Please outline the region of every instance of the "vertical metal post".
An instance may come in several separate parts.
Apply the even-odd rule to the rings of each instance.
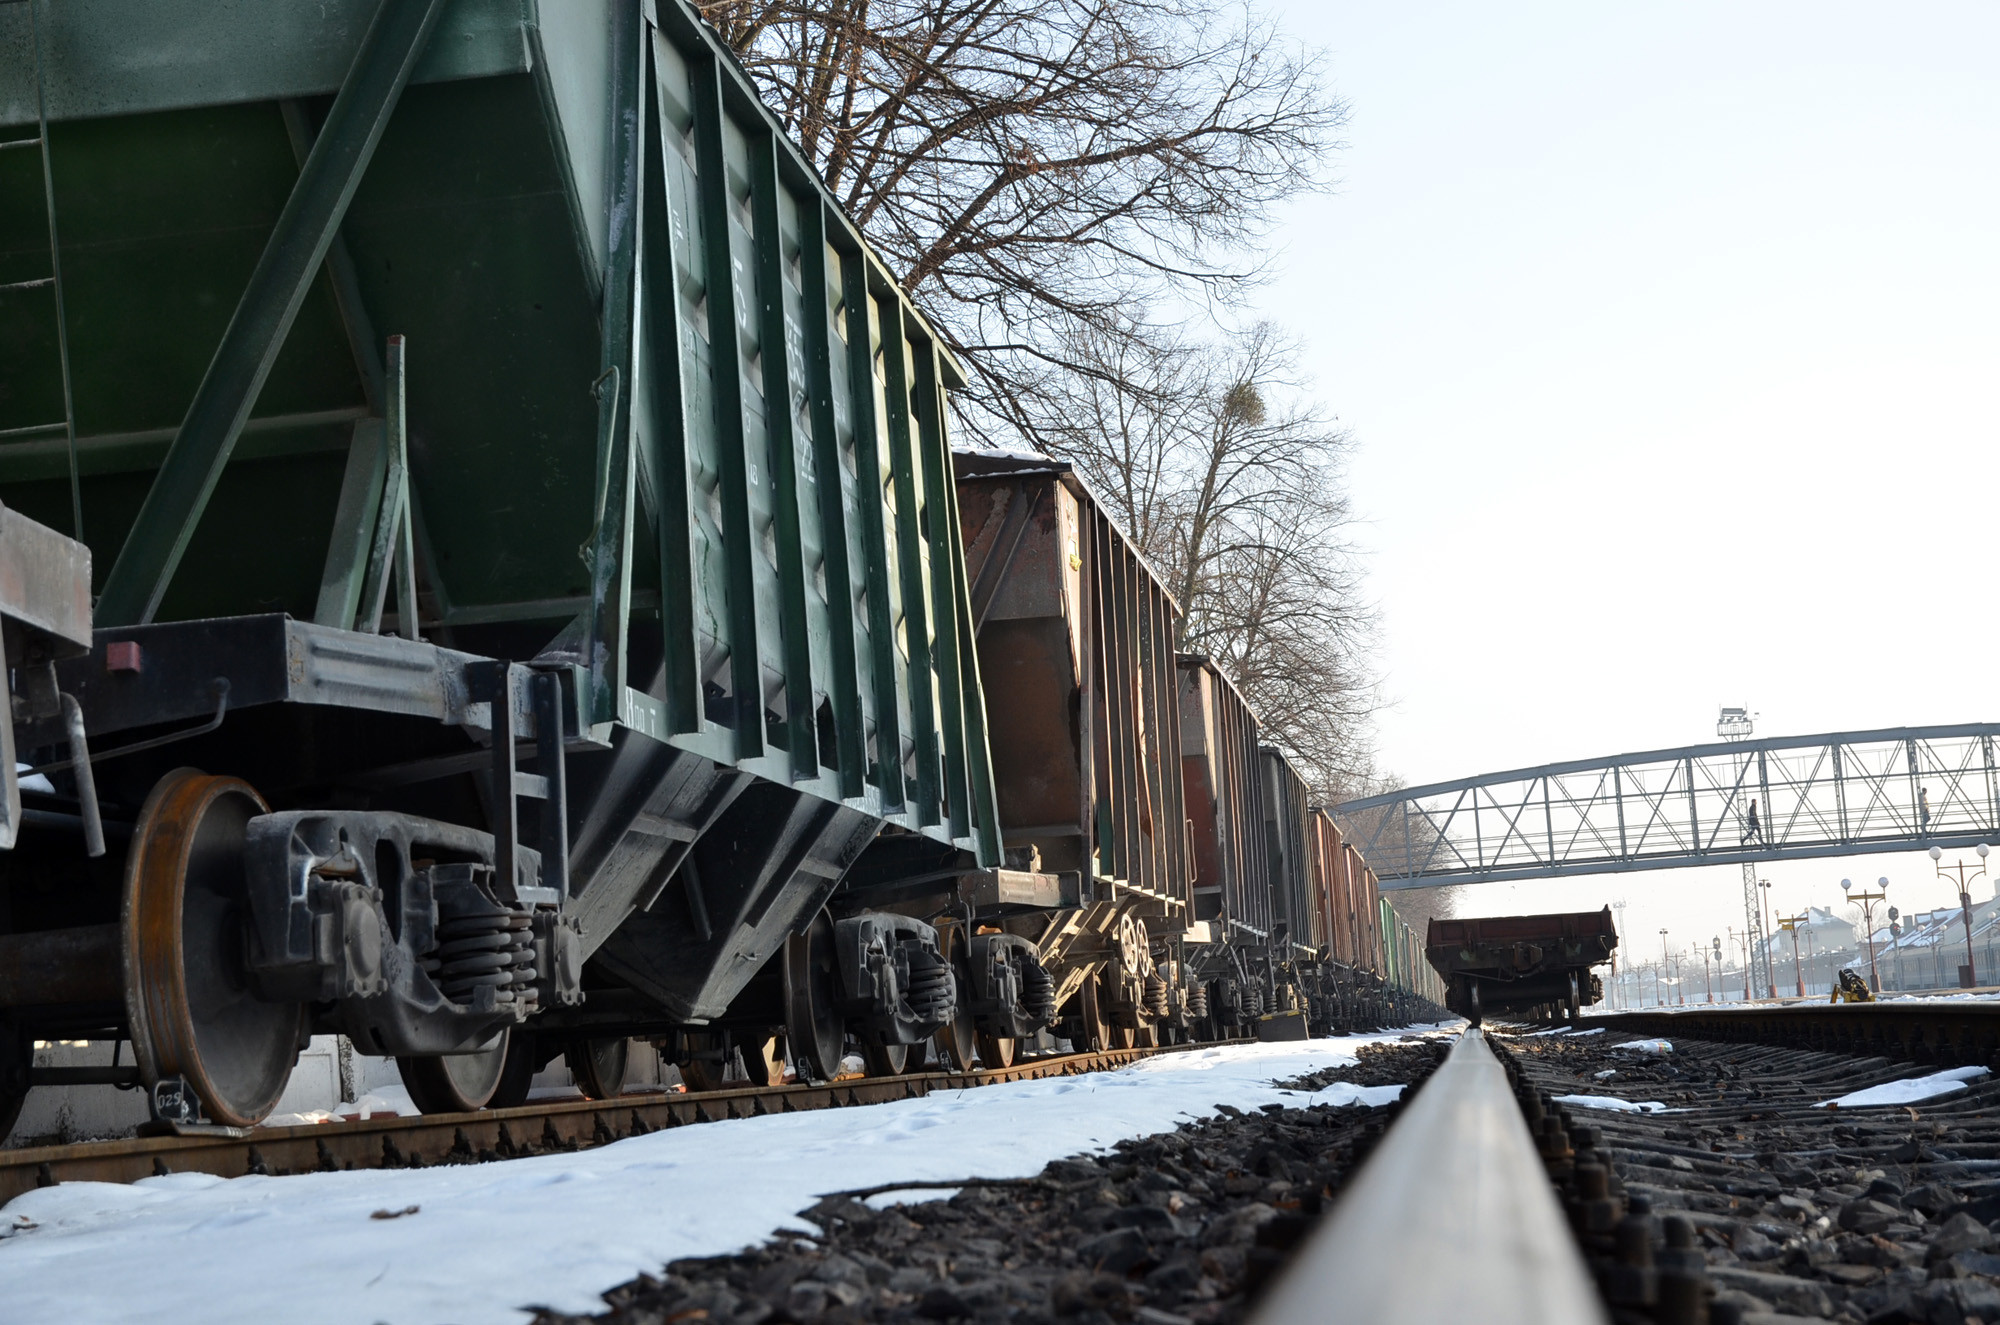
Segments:
[[[785,309],[785,251],[780,224],[778,159],[780,148],[775,134],[750,144],[751,216],[758,235],[756,280],[759,303],[758,333],[769,466],[773,490],[773,520],[781,627],[780,654],[785,696],[785,740],[794,781],[817,775],[819,764],[803,547],[804,514],[800,495],[799,450],[795,433],[794,346]],[[807,478],[815,474],[808,450]]]
[[[1619,837],[1619,852],[1621,860],[1629,860],[1630,856],[1627,838],[1627,828],[1623,803],[1622,780],[1622,766],[1614,765],[1612,770],[1614,783],[1614,801],[1616,808]]]
[[[405,638],[416,638],[414,571],[409,527],[410,483],[407,458],[406,365],[405,343],[402,336],[389,337],[385,359],[386,418],[383,445],[387,463],[386,476],[359,598],[359,614],[353,627],[365,633],[378,633],[387,596],[392,580],[396,586],[400,630]],[[353,444],[365,444],[359,434]]]
[[[690,75],[697,171],[704,183],[699,192],[707,336],[711,353],[713,419],[719,456],[719,480],[727,592],[728,643],[736,753],[739,760],[763,755],[765,747],[762,689],[762,650],[758,629],[749,496],[750,483],[743,412],[742,361],[737,328],[742,317],[730,233],[731,196],[724,145],[721,70],[717,63],[694,64]]]
[[[84,540],[81,511],[79,469],[71,369],[67,340],[66,313],[53,179],[50,134],[46,103],[45,69],[39,9],[47,0],[29,0],[28,6],[35,63],[38,133],[55,305],[72,511],[72,537],[80,542]]]
[[[504,899],[514,899],[519,878],[519,814],[515,788],[515,749],[519,734],[515,702],[517,680],[514,666],[504,660],[476,665],[468,675],[478,687],[476,696],[488,700],[491,710],[490,790],[491,800],[491,830],[494,838],[495,888]]]
[[[233,315],[186,416],[105,581],[95,615],[99,626],[142,624],[153,618],[313,279],[318,272],[393,109],[430,35],[443,0],[383,0]]]
[[[827,319],[809,311],[803,328],[807,399],[809,405],[829,603],[828,619],[833,673],[828,682],[834,710],[840,788],[842,797],[860,797],[865,786],[865,741],[859,691],[847,514],[843,502],[843,467],[832,385],[832,332]],[[825,206],[813,198],[801,206],[801,276],[807,310],[818,310],[829,292]],[[870,501],[870,490],[857,479],[856,492],[862,502]],[[849,377],[850,394],[866,388]]]
[[[914,438],[909,343],[900,299],[886,306],[882,329],[885,397],[897,521],[898,556],[902,575],[902,603],[909,660],[909,690],[916,763],[917,824],[930,825],[941,822],[940,726],[935,708],[935,672],[932,654],[932,615],[925,543],[920,521],[923,509],[920,484],[923,458]]]
[[[661,603],[663,693],[669,735],[698,731],[701,723],[701,688],[694,619],[693,521],[688,453],[690,423],[682,380],[683,328],[676,272],[689,262],[671,212],[656,58],[641,71],[643,94],[638,104],[644,121],[639,265],[638,269],[640,346],[636,360],[648,371],[645,427],[632,426],[644,493],[650,493],[657,542]],[[649,27],[641,29],[640,40],[655,43],[666,39]]]
[[[875,302],[869,290],[866,259],[856,250],[841,253],[843,303],[846,313],[849,386],[854,407],[853,432],[855,442],[857,503],[866,557],[866,591],[876,727],[876,774],[885,812],[896,812],[907,802],[901,766],[901,736],[896,687],[894,633],[890,610],[889,532],[883,517],[881,428],[876,407],[873,342],[879,330]]]
[[[531,697],[535,719],[538,770],[546,785],[537,844],[542,860],[542,885],[556,889],[559,898],[567,902],[570,892],[564,710],[561,675],[553,671],[536,672],[531,679]]]
[[[588,710],[594,724],[617,718],[626,682],[635,491],[635,460],[632,431],[636,379],[640,294],[646,128],[641,112],[648,52],[643,17],[636,2],[613,5],[609,167],[612,213],[608,227],[603,285],[601,369],[596,388],[599,409],[595,519],[591,547],[591,599],[588,611],[586,661],[590,683]],[[723,366],[734,368],[733,354]]]

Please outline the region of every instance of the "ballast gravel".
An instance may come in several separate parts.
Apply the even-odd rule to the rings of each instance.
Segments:
[[[1674,1111],[1663,1115],[1572,1108],[1572,1127],[1592,1129],[1629,1194],[1647,1197],[1656,1220],[1679,1215],[1692,1225],[1715,1291],[1709,1317],[1716,1324],[1776,1325],[1789,1320],[1833,1321],[1846,1325],[1959,1325],[2000,1319],[2000,1087],[1984,1072],[1955,1072],[1952,1092],[1925,1096],[1894,1084],[1930,1075],[1915,1065],[1882,1059],[1675,1039],[1672,1050],[1638,1059],[1609,1035],[1589,1041],[1551,1036],[1510,1037],[1519,1064],[1538,1089],[1557,1097],[1586,1083],[1595,1095],[1615,1090],[1633,1101],[1670,1101]],[[1890,1107],[1824,1107],[1829,1098],[1900,1100]]]
[[[1158,1135],[1120,1142],[1108,1153],[1057,1159],[1031,1179],[967,1183],[944,1199],[925,1200],[919,1188],[832,1194],[802,1213],[819,1234],[788,1233],[738,1255],[682,1260],[607,1292],[608,1311],[590,1317],[543,1312],[534,1325],[809,1322],[1069,1320],[1215,1325],[1236,1320],[1384,1130],[1394,1106],[1312,1104],[1314,1095],[1342,1084],[1367,1088],[1417,1084],[1443,1059],[1447,1043],[1414,1040],[1362,1048],[1358,1062],[1281,1083],[1306,1106],[1274,1104],[1252,1113],[1221,1105],[1216,1115]]]

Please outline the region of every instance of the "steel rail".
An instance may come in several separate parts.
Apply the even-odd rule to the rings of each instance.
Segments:
[[[1612,1031],[1659,1036],[1679,1035],[1713,1041],[1758,1043],[1842,1053],[1875,1055],[1924,1063],[2000,1066],[2000,1000],[1933,1003],[1906,1001],[1850,1004],[1800,1003],[1619,1012],[1586,1018],[1586,1025]]]
[[[1002,1069],[846,1079],[824,1084],[737,1088],[702,1092],[629,1094],[606,1100],[553,1100],[513,1108],[252,1129],[244,1135],[155,1136],[0,1151],[0,1206],[25,1191],[66,1181],[129,1182],[170,1172],[201,1172],[227,1177],[348,1169],[429,1166],[579,1149],[671,1127],[736,1118],[879,1103],[1012,1081],[1076,1075],[1120,1067],[1144,1058],[1209,1046],[1192,1045],[1047,1056]]]
[[[1254,1316],[1255,1325],[1323,1325],[1345,1322],[1453,1325],[1475,1317],[1484,1325],[1602,1325],[1608,1318],[1504,1071],[1479,1030],[1468,1030],[1389,1130],[1327,1219],[1322,1221]]]

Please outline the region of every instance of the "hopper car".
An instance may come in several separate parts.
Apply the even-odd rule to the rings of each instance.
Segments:
[[[1599,1002],[1603,995],[1601,979],[1591,969],[1611,960],[1619,942],[1609,906],[1600,911],[1522,916],[1431,920],[1426,938],[1426,958],[1446,987],[1446,1007],[1478,1025],[1486,1013],[1524,1013],[1551,1019],[1564,1014],[1574,1023],[1583,1007]]]
[[[271,1110],[306,1039],[332,1033],[395,1063],[426,1111],[510,1104],[559,1055],[587,1095],[616,1093],[632,1038],[651,1039],[697,1089],[733,1070],[830,1079],[857,1050],[873,1073],[1010,1057],[1027,1040],[1119,1045],[1243,1029],[1264,1008],[1320,998],[1326,1022],[1375,1018],[1399,980],[1371,874],[1303,800],[1218,669],[1174,656],[1175,604],[1066,465],[952,453],[947,397],[964,375],[686,0],[358,0],[238,9],[106,0],[0,6],[0,609],[12,706],[0,783],[0,1125],[36,1085],[142,1087],[160,1128],[250,1127]],[[1185,750],[1191,666],[1226,712],[1226,751]],[[56,1038],[116,1041],[109,1068],[38,1068],[30,1046]],[[1285,787],[1267,818],[1266,767]]]

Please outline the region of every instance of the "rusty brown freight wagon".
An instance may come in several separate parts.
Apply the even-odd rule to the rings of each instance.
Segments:
[[[1609,906],[1597,912],[1558,913],[1522,916],[1430,920],[1426,944],[1427,960],[1447,986],[1446,1007],[1478,1024],[1484,1013],[1566,1010],[1572,1021],[1583,1007],[1599,1001],[1602,988],[1590,968],[1609,961],[1619,942]]]
[[[973,900],[1045,968],[1072,1041],[1124,1047],[1185,1030],[1185,997],[1173,943],[1189,923],[1189,875],[1174,648],[1177,607],[1152,569],[1067,463],[1017,452],[959,452],[954,457],[977,653],[988,713],[998,811],[1007,861],[1035,877],[1060,879],[1059,897],[980,895]]]

